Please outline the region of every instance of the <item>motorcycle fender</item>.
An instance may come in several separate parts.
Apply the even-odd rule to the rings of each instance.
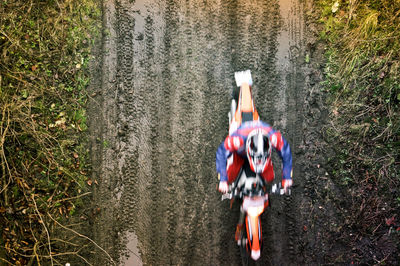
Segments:
[[[260,244],[262,239],[262,235],[260,223],[259,218],[259,216],[251,216],[247,215],[246,220],[246,229],[248,240],[248,245],[249,243],[248,250],[249,252],[253,251],[258,252],[260,252],[261,246]]]

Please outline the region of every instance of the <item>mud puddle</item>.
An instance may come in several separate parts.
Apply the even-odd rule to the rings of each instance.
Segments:
[[[228,114],[231,91],[234,87],[234,71],[251,69],[254,82],[255,103],[261,118],[281,131],[288,140],[293,150],[295,186],[293,196],[273,199],[273,206],[263,217],[263,238],[262,265],[284,265],[302,263],[305,252],[300,249],[302,224],[300,210],[306,178],[301,172],[309,161],[303,149],[307,125],[305,102],[310,100],[310,67],[305,63],[306,47],[304,11],[309,1],[292,0],[252,1],[182,1],[118,0],[104,2],[104,37],[102,46],[103,56],[92,104],[91,129],[93,133],[92,158],[94,165],[93,178],[99,182],[95,192],[94,240],[112,255],[113,261],[103,254],[97,254],[93,259],[95,265],[113,264],[124,265],[237,265],[241,263],[239,250],[234,241],[235,226],[238,219],[238,207],[235,203],[230,211],[228,202],[220,202],[220,194],[216,191],[215,150],[228,132]],[[281,175],[279,158],[275,155],[277,181]]]

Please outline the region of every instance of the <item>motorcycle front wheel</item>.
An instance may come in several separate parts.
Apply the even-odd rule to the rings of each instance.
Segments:
[[[251,257],[248,251],[247,252],[246,244],[246,240],[247,240],[246,236],[242,236],[241,239],[241,244],[239,245],[241,258],[242,264],[244,266],[251,266],[256,265],[256,263]]]
[[[242,237],[241,241],[242,243],[239,247],[240,247],[240,252],[242,264],[244,266],[248,266],[250,261],[251,261],[250,255],[248,253],[246,249],[246,245],[244,243],[243,245],[243,241],[245,241],[246,240]]]

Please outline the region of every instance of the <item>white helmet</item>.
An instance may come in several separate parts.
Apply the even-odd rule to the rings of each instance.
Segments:
[[[269,138],[267,132],[260,128],[251,131],[247,138],[246,145],[246,151],[251,170],[259,174],[263,172],[268,164],[271,157],[271,147]]]

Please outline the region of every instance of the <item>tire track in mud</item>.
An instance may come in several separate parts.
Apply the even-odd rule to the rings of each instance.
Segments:
[[[304,100],[305,82],[304,69],[301,68],[304,63],[304,44],[303,29],[304,25],[303,10],[303,4],[297,1],[291,0],[280,0],[279,5],[281,20],[279,35],[277,39],[276,55],[277,61],[276,76],[277,82],[273,84],[280,86],[274,89],[274,102],[273,114],[274,126],[279,129],[290,143],[294,160],[294,182],[295,186],[292,196],[278,199],[272,202],[276,202],[271,210],[269,222],[273,232],[270,241],[272,244],[271,248],[273,256],[267,260],[272,265],[284,265],[300,263],[297,249],[299,226],[301,222],[297,220],[299,216],[298,203],[302,196],[302,191],[295,188],[304,182],[302,174],[299,170],[301,163],[301,158],[296,157],[296,150],[300,143],[299,134],[302,124],[302,103]],[[275,173],[279,173],[278,178],[282,167],[279,159],[275,156],[277,164],[275,166]]]
[[[234,88],[234,71],[251,69],[253,75],[255,102],[261,118],[282,131],[295,151],[300,142],[296,133],[301,125],[301,103],[304,78],[298,65],[299,54],[291,54],[286,41],[300,51],[302,38],[300,33],[302,24],[301,5],[298,1],[218,1],[185,1],[118,0],[104,2],[104,13],[109,15],[105,28],[109,30],[109,39],[116,38],[102,49],[108,49],[104,57],[103,77],[102,116],[108,118],[101,126],[102,157],[97,174],[101,176],[97,197],[102,210],[94,229],[96,240],[106,248],[120,264],[131,265],[138,262],[132,247],[138,246],[142,263],[150,265],[240,265],[239,249],[233,240],[239,207],[236,203],[230,211],[228,202],[222,202],[216,190],[215,151],[228,132],[227,116],[231,93]],[[296,221],[296,204],[290,199],[277,198],[263,218],[264,246],[261,264],[274,265],[295,263]],[[295,18],[281,17],[281,4],[295,6],[289,13]],[[276,178],[280,180],[280,163],[276,163]],[[99,256],[96,260],[98,264],[107,260]],[[287,34],[285,38],[280,37],[285,26]],[[123,256],[131,256],[128,261]]]

